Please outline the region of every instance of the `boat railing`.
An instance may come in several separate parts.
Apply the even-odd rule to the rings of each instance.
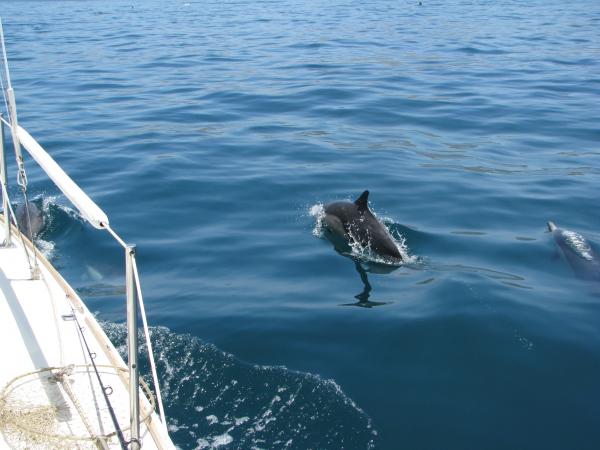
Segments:
[[[139,352],[138,339],[138,314],[141,319],[148,352],[148,357],[152,374],[159,414],[164,431],[168,435],[164,410],[145,310],[136,258],[136,246],[125,242],[111,227],[107,215],[66,173],[46,151],[25,129],[18,125],[14,94],[10,81],[1,23],[0,21],[0,35],[4,60],[6,87],[2,86],[6,94],[7,106],[10,120],[6,120],[0,113],[0,181],[3,199],[4,229],[4,246],[10,246],[12,241],[11,221],[14,225],[14,229],[19,230],[19,224],[12,208],[9,196],[6,167],[5,140],[4,127],[7,126],[11,134],[18,171],[17,183],[24,195],[25,202],[27,202],[27,180],[21,146],[25,148],[30,155],[54,183],[78,210],[83,218],[95,228],[105,230],[123,247],[125,254],[125,279],[126,287],[128,358],[130,410],[131,442],[139,444],[140,432],[139,372],[138,359]],[[32,278],[39,276],[35,249],[32,258],[28,255]]]

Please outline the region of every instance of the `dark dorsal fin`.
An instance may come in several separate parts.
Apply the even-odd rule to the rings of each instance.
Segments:
[[[369,191],[365,190],[355,202],[354,202],[358,208],[359,211],[363,211],[368,210],[368,201]]]

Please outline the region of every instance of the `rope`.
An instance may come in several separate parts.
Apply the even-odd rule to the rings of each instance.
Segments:
[[[13,378],[6,384],[0,393],[0,417],[5,423],[9,423],[26,433],[45,437],[73,441],[79,441],[94,440],[94,437],[86,436],[77,436],[60,434],[54,434],[37,430],[31,427],[31,422],[23,423],[8,416],[5,409],[7,406],[6,401],[10,394],[27,383],[21,383],[17,385],[16,382],[32,375],[56,371],[63,372],[67,369],[73,370],[79,368],[89,370],[90,364],[82,364],[80,365],[71,365],[67,367],[48,367],[39,369],[24,373]],[[141,385],[152,406],[151,410],[141,418],[140,422],[145,422],[149,419],[155,404],[155,400],[146,382],[141,379]],[[97,365],[93,365],[98,375],[98,368],[111,369],[116,373],[120,372],[127,373],[127,370],[121,367],[101,364]],[[126,427],[122,430],[117,428],[112,432],[101,436],[101,438],[110,439],[120,431],[126,431],[130,428]],[[48,377],[47,381],[61,381],[53,377]],[[106,389],[101,383],[102,390]]]
[[[73,366],[68,366],[59,371],[51,379],[51,381],[59,382],[64,390],[68,395],[80,416],[85,427],[93,440],[98,441],[104,444],[104,448],[108,445],[98,436],[96,436],[87,416],[75,394],[70,387],[67,377],[72,374]]]

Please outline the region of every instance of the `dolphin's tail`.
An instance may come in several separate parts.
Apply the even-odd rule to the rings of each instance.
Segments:
[[[548,229],[551,233],[552,232],[558,228],[552,221],[548,221],[547,223]]]

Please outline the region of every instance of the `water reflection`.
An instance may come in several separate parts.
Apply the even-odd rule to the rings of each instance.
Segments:
[[[370,308],[385,305],[392,302],[384,302],[370,301],[369,299],[372,288],[369,282],[367,272],[360,262],[354,259],[355,267],[360,276],[362,283],[363,281],[364,288],[362,292],[354,296],[358,301],[353,303],[340,304],[339,306],[353,306],[365,308]],[[394,270],[398,267],[395,267],[391,270]]]
[[[385,305],[393,302],[382,302],[369,300],[371,295],[372,287],[368,278],[368,272],[381,273],[390,273],[396,270],[399,266],[386,265],[369,261],[361,261],[352,253],[352,249],[346,241],[346,240],[326,229],[324,235],[332,244],[337,253],[353,261],[356,269],[363,284],[363,291],[353,297],[357,299],[357,302],[341,304],[338,306],[353,306],[365,308],[370,308]]]

